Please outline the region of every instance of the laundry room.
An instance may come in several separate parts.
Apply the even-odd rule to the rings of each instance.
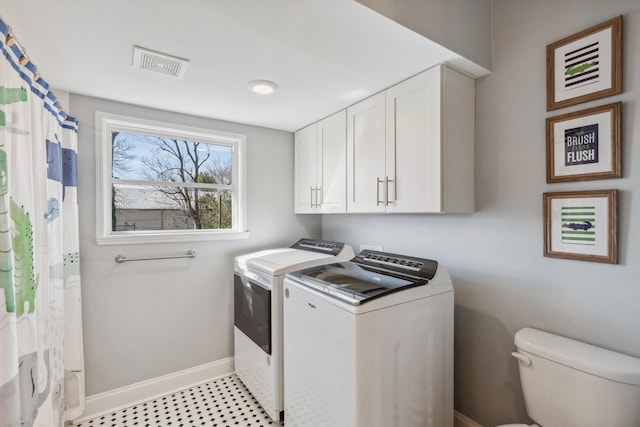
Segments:
[[[636,0],[394,0],[92,1],[0,0],[0,278],[0,426],[309,426],[490,427],[515,424],[640,427],[640,285],[640,197],[640,107],[640,3]],[[583,48],[587,59],[560,63]],[[555,392],[553,410],[538,395]],[[573,400],[565,390],[586,390]]]

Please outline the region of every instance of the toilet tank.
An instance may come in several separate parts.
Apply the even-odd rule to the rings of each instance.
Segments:
[[[528,415],[537,423],[545,427],[565,427],[569,426],[592,427],[640,427],[640,359],[567,338],[530,328],[524,328],[517,332],[514,339],[517,349],[515,355],[519,360],[519,371]]]

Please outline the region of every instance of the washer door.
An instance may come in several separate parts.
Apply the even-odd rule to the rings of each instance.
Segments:
[[[272,353],[271,344],[271,291],[263,287],[256,282],[242,275],[236,273],[234,276],[234,325],[268,354]]]

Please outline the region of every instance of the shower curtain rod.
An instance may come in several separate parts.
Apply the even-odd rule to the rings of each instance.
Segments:
[[[188,250],[186,254],[180,255],[153,256],[151,257],[141,257],[129,258],[122,255],[117,255],[114,260],[118,263],[122,263],[132,261],[155,260],[164,259],[187,258],[195,258],[196,254],[195,250]]]
[[[26,54],[27,50],[18,40],[14,33],[12,28],[0,13],[0,20],[2,24],[2,31],[0,35],[0,42],[4,37],[4,45],[2,49],[9,60],[16,66],[22,67],[21,75],[23,80],[31,87],[31,91],[46,102],[47,107],[55,116],[57,112],[57,120],[66,128],[77,131],[77,120],[67,114],[50,87],[48,82],[43,79],[36,66]]]
[[[15,44],[17,47],[21,52],[24,58],[25,56],[26,58],[26,48],[24,48],[13,33],[12,27],[10,25],[6,24],[8,29],[8,33],[5,39],[5,43],[7,46],[11,46]],[[0,18],[3,22],[7,23],[6,22],[2,17],[0,14]],[[20,64],[23,65],[25,64]]]
[[[5,45],[9,47],[14,45],[18,48],[21,53],[21,56],[18,61],[20,65],[24,66],[30,61],[26,53],[27,51],[14,34],[11,26],[7,24],[1,14],[0,19],[7,26],[8,32],[5,39]],[[34,72],[33,81],[37,81],[41,77],[34,65]],[[59,110],[60,113],[61,106]]]

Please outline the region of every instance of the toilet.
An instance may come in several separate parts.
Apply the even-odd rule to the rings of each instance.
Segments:
[[[518,360],[521,383],[528,415],[536,422],[530,427],[601,427],[605,426],[626,427],[640,427],[640,359],[532,328],[523,328],[516,333],[514,340],[517,350],[511,354]],[[527,424],[505,424],[497,427],[527,427]]]

